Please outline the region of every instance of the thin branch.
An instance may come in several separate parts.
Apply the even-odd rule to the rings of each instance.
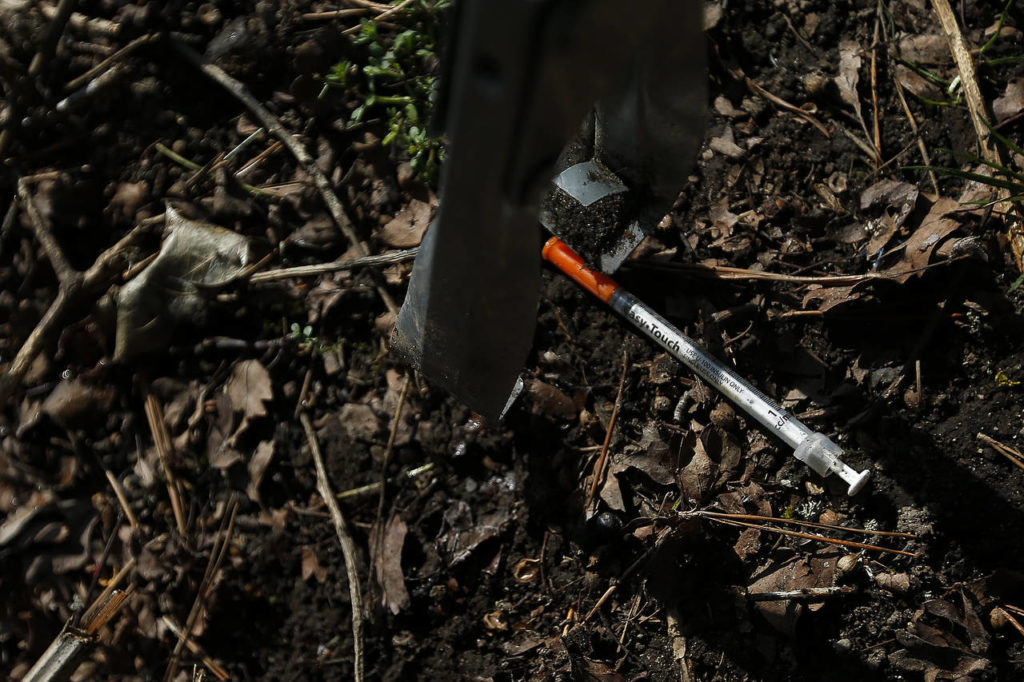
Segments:
[[[628,355],[623,349],[622,368],[616,398],[600,453],[594,469],[594,477],[588,492],[584,508],[589,509],[599,486],[604,478],[610,442],[614,429],[620,407],[628,366]]]
[[[387,489],[386,483],[387,479],[387,470],[391,457],[400,422],[400,418],[411,383],[407,372],[394,412],[388,439],[382,460],[380,484],[376,517],[374,525],[373,540],[371,544],[372,554],[371,563],[372,567],[378,565],[378,554],[382,547],[384,532],[383,518]],[[371,602],[373,598],[373,581],[370,581]]]
[[[160,216],[154,219],[140,223],[115,244],[102,253],[85,273],[80,273],[67,266],[56,297],[33,331],[29,335],[11,363],[7,372],[0,377],[0,405],[4,404],[18,386],[35,359],[60,331],[69,315],[87,308],[98,294],[123,267],[121,263],[128,247],[151,225],[164,219]],[[37,237],[44,234],[40,241],[47,253],[60,254],[55,257],[58,262],[67,263],[55,240],[44,243],[43,239],[53,237],[32,204],[33,209],[25,208]],[[23,178],[19,183],[19,195],[24,182],[28,182],[29,178]],[[28,206],[22,199],[19,205]],[[35,176],[41,179],[48,176]]]
[[[1024,469],[1024,455],[1017,450],[1000,442],[995,440],[983,433],[978,433],[977,438],[988,444],[1019,468]]]
[[[395,6],[391,7],[377,15],[374,20],[379,22],[394,15],[409,6],[409,5],[416,0],[402,0],[404,1]],[[341,33],[348,35],[354,34],[360,30],[362,26],[356,25],[345,30]]]
[[[183,650],[187,645],[192,632],[196,625],[215,586],[214,579],[227,553],[233,533],[238,507],[237,499],[232,497],[222,521],[216,540],[212,548],[205,572],[185,623],[170,659],[164,678],[165,682],[172,680],[177,672],[179,659]]]
[[[700,511],[700,515],[709,517],[751,521],[770,522],[814,528],[823,530],[842,531],[861,534],[888,537],[898,537],[912,539],[917,539],[916,535],[910,533],[862,529],[814,522],[757,515],[745,514],[724,513],[708,511]]]
[[[301,143],[285,128],[278,119],[247,91],[243,84],[230,76],[218,67],[205,61],[199,54],[179,41],[175,40],[171,43],[187,60],[224,88],[244,105],[263,127],[267,129],[284,144],[314,182],[331,216],[353,248],[362,256],[369,256],[368,246],[357,236],[352,222],[331,186],[330,182]],[[397,315],[398,307],[382,283],[377,286],[378,292],[389,311]]]
[[[357,555],[355,543],[350,533],[345,519],[331,489],[323,459],[312,423],[307,413],[301,412],[300,417],[315,464],[318,490],[330,513],[342,551],[346,566],[352,613],[352,627],[354,655],[354,677],[357,682],[364,681],[364,638],[362,594],[357,568]]]
[[[918,558],[920,554],[852,541],[843,540],[812,534],[771,527],[766,525],[741,522],[720,518],[706,517],[722,524],[754,529],[823,542],[852,548],[879,551]],[[704,514],[697,512],[698,517]]]
[[[28,75],[31,79],[38,78],[53,56],[61,36],[70,18],[75,4],[75,0],[60,0],[55,12],[40,42],[40,47],[29,66]]]
[[[260,283],[300,277],[310,277],[335,272],[359,268],[406,262],[414,260],[418,254],[419,246],[393,253],[357,258],[344,261],[286,268],[253,274],[248,281],[252,283]]]
[[[179,535],[184,539],[186,532],[185,521],[177,482],[170,464],[170,460],[173,454],[173,447],[163,415],[162,409],[154,395],[151,393],[146,396],[144,409],[166,482],[167,489]]]
[[[816,600],[824,598],[852,593],[856,591],[855,586],[831,586],[829,587],[814,587],[795,590],[747,593],[747,598],[752,601],[776,601],[797,599]]]

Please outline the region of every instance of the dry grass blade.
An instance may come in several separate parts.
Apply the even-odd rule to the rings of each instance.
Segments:
[[[186,533],[186,525],[177,482],[170,464],[170,460],[173,454],[173,448],[160,405],[154,395],[150,392],[145,399],[145,411],[147,419],[165,478],[172,509],[179,534],[184,537]]]
[[[243,84],[230,76],[218,67],[205,61],[198,53],[182,43],[174,41],[173,45],[187,60],[224,88],[248,109],[261,125],[280,140],[312,179],[333,219],[353,248],[363,257],[370,255],[368,247],[356,234],[352,221],[334,191],[328,178],[319,168],[310,154],[295,137],[282,124],[275,116],[247,91]],[[383,284],[377,284],[377,291],[390,312],[398,315],[398,307]]]
[[[179,625],[169,616],[165,614],[162,617],[163,622],[173,634],[181,640],[185,641],[190,651],[195,655],[200,657],[203,663],[217,679],[224,681],[231,678],[227,671],[209,656],[200,645],[185,636],[184,632]]]
[[[899,537],[911,539],[917,539],[916,535],[904,532],[882,531],[847,527],[831,524],[826,524],[815,522],[747,514],[739,514],[704,511],[700,511],[699,515],[704,516],[737,520],[768,522],[814,528],[825,530],[842,531],[861,534],[889,537]]]
[[[978,433],[977,438],[989,445],[998,452],[1019,468],[1024,469],[1024,454],[1015,449],[997,441],[982,433]]]
[[[215,586],[214,578],[227,554],[233,533],[238,507],[237,499],[233,497],[228,506],[227,513],[222,517],[221,524],[217,537],[211,551],[206,570],[179,638],[167,667],[164,679],[168,682],[174,678],[177,672],[179,659],[190,638],[191,634],[203,611],[206,603]]]
[[[134,567],[134,558],[118,572],[104,591],[85,612],[82,621],[83,625],[81,629],[69,626],[65,627],[22,679],[22,682],[65,682],[71,679],[80,663],[85,659],[96,640],[96,633],[118,613],[134,590],[134,586],[129,586],[125,591],[116,591],[115,587]]]
[[[352,612],[352,627],[354,658],[354,679],[358,682],[364,680],[364,649],[362,592],[357,569],[357,555],[355,543],[348,529],[347,523],[331,489],[323,459],[312,423],[306,413],[302,411],[300,418],[315,464],[318,490],[330,513],[341,547],[346,567]]]
[[[104,589],[89,608],[84,612],[81,619],[82,627],[90,632],[94,632],[109,619],[109,615],[105,620],[101,620],[98,616],[100,610],[109,602],[117,587],[123,580],[135,567],[136,561],[133,557],[113,576]]]
[[[709,516],[701,511],[694,514],[725,525],[753,529],[828,543],[841,546],[865,550],[877,551],[918,558],[921,554],[879,546],[845,540],[769,526],[764,524],[749,523],[716,516]],[[771,519],[777,522],[778,519]]]
[[[126,250],[152,222],[141,223],[112,246],[103,252],[84,273],[71,269],[46,223],[39,214],[34,204],[27,204],[22,195],[29,198],[27,183],[46,178],[53,174],[42,174],[33,177],[20,179],[18,185],[19,205],[24,206],[34,234],[47,251],[58,277],[60,284],[57,295],[45,313],[12,360],[6,373],[0,376],[0,405],[4,404],[23,379],[35,359],[62,329],[62,325],[73,312],[83,310],[118,271]]]
[[[402,251],[374,256],[368,256],[344,261],[286,268],[253,274],[248,280],[252,283],[263,283],[293,278],[317,276],[334,272],[359,268],[406,262],[415,259],[419,250],[419,246]]]
[[[628,357],[626,351],[623,351],[622,364],[622,369],[615,402],[613,407],[608,426],[598,459],[594,469],[594,476],[586,498],[585,508],[590,509],[598,488],[603,481],[607,464],[608,451],[621,403],[622,396],[628,365]]]
[[[988,126],[986,121],[991,120],[986,111],[986,107],[978,83],[973,59],[962,34],[951,6],[948,0],[932,0],[931,4],[937,14],[959,72],[964,93],[971,119],[975,129],[982,155],[987,160],[994,163],[1001,163],[997,149],[989,144]]]

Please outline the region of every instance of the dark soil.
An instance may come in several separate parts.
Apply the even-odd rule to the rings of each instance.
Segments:
[[[246,237],[261,271],[356,257],[297,162],[264,133],[221,168],[186,169],[156,145],[204,167],[240,145],[256,128],[242,105],[184,60],[162,34],[173,31],[244,84],[316,157],[372,254],[398,249],[393,221],[407,205],[432,200],[377,117],[348,125],[355,102],[344,88],[321,92],[322,75],[343,58],[357,62],[368,49],[340,33],[359,17],[304,19],[303,14],[336,8],[319,2],[130,3],[81,1],[53,51],[41,47],[51,21],[37,3],[1,7],[0,82],[4,91],[2,195],[12,200],[19,180],[72,268],[84,270],[135,225],[148,225],[99,287],[80,293],[0,411],[0,677],[20,680],[65,625],[131,559],[130,595],[79,668],[76,679],[163,680],[173,659],[181,681],[216,663],[234,680],[351,680],[354,676],[351,595],[336,530],[318,493],[312,454],[298,415],[311,417],[335,494],[388,480],[388,484],[339,500],[360,554],[367,679],[590,680],[708,680],[1021,679],[1024,659],[1024,471],[977,434],[1020,450],[1024,383],[1024,296],[1002,213],[973,207],[935,216],[933,208],[961,198],[964,180],[904,170],[923,161],[896,89],[896,49],[909,37],[946,44],[930,4],[811,0],[708,3],[711,62],[707,143],[670,216],[616,275],[621,283],[810,426],[842,444],[848,465],[873,471],[865,492],[848,499],[841,480],[821,478],[617,316],[559,274],[546,271],[534,348],[523,370],[528,389],[502,424],[483,424],[468,409],[413,376],[404,400],[406,369],[384,346],[391,321],[379,291],[401,300],[410,263],[273,281],[238,281],[198,288],[205,303],[147,351],[115,364],[115,301],[141,261],[159,250],[165,203]],[[0,227],[0,374],[5,374],[58,294],[59,256],[40,243],[27,206],[14,204]],[[977,154],[977,138],[963,102],[935,105],[905,94],[934,165],[961,167],[944,148]],[[783,534],[699,514],[705,511],[764,516],[904,535],[824,534],[905,552],[898,554]],[[99,90],[59,108],[70,81],[137,37],[148,36]],[[985,45],[1004,3],[953,3],[969,46]],[[859,48],[859,99],[868,136],[834,80],[849,40]],[[1012,59],[979,68],[979,84],[989,105],[1022,73]],[[1004,33],[985,54],[990,60],[1021,55],[1024,13],[1011,2]],[[862,199],[885,180],[901,181],[910,208]],[[586,503],[617,396],[619,406],[595,506]],[[156,403],[172,444],[162,463],[144,404]],[[949,82],[956,70],[946,57],[903,56]],[[203,607],[184,650],[165,619],[184,625],[197,600]],[[797,116],[755,93],[741,75],[806,113]],[[138,527],[129,526],[107,475],[119,481]],[[211,581],[203,581],[233,519],[229,543]],[[879,164],[851,136],[873,143],[877,99]],[[798,278],[888,273],[859,283]],[[398,14],[380,32],[391,39],[410,20]],[[170,501],[168,471],[182,502],[180,521]],[[772,601],[766,592],[827,589]],[[1019,143],[1021,118],[999,128]],[[821,529],[771,524],[786,531],[819,533]],[[251,172],[235,173],[265,151]]]

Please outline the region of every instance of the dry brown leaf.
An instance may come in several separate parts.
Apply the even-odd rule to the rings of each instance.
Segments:
[[[902,87],[916,96],[933,101],[941,101],[943,97],[941,89],[934,83],[907,66],[898,63],[895,69],[894,76]]]
[[[698,440],[693,457],[688,464],[684,467],[679,476],[679,484],[682,491],[689,499],[701,501],[706,498],[718,476],[719,469],[716,463],[708,456],[703,447]]]
[[[106,414],[112,405],[115,395],[112,389],[89,385],[76,378],[59,382],[42,403],[40,410],[56,422],[65,426],[76,424],[84,420]]]
[[[948,198],[941,198],[933,204],[928,213],[906,243],[903,259],[886,271],[897,276],[895,280],[903,284],[913,275],[922,275],[921,271],[928,263],[932,253],[940,241],[960,227],[960,223],[950,215],[960,207],[957,202]]]
[[[738,216],[729,210],[729,202],[728,197],[723,197],[722,199],[711,206],[709,213],[713,227],[717,228],[720,232],[720,236],[728,236],[732,234],[732,229],[738,221]]]
[[[540,574],[540,561],[532,558],[523,558],[517,562],[513,569],[513,575],[517,582],[524,583],[528,583],[534,581]]]
[[[862,62],[860,55],[860,47],[857,42],[848,40],[840,41],[839,50],[839,73],[834,79],[839,91],[842,101],[854,110],[858,119],[862,121],[861,106],[857,88],[859,81],[859,72]]]
[[[821,312],[825,312],[839,305],[857,300],[861,295],[854,291],[856,285],[849,286],[823,287],[811,290],[804,297],[802,301],[802,307],[809,310],[809,304],[815,301],[821,301],[816,309]]]
[[[411,248],[419,245],[432,217],[433,209],[429,203],[412,198],[409,204],[401,209],[394,218],[382,227],[377,234],[377,238],[389,246],[396,248]]]
[[[599,493],[601,500],[605,502],[610,509],[617,511],[625,511],[626,507],[621,488],[613,467],[611,471],[606,474],[604,482]]]
[[[396,615],[410,604],[410,596],[406,588],[401,563],[403,546],[408,527],[397,513],[388,522],[375,558],[375,567],[377,579],[382,591],[381,603]]]
[[[376,415],[369,406],[356,403],[346,403],[337,414],[343,428],[352,439],[370,442],[375,439],[380,429],[380,424]]]
[[[200,288],[216,287],[232,281],[248,265],[248,239],[220,226],[186,218],[169,206],[166,211],[166,237],[156,258],[137,276],[121,288],[117,301],[117,325],[114,361],[122,362],[141,354],[165,348],[172,332],[180,324],[204,325],[207,316],[209,295]]]
[[[527,394],[530,399],[530,409],[532,414],[552,417],[565,420],[575,420],[578,413],[574,401],[567,395],[557,388],[539,380],[533,380],[528,385]]]
[[[998,123],[1001,122],[1024,111],[1024,78],[1014,78],[1008,82],[1003,95],[993,101],[993,112]]]
[[[224,388],[234,410],[243,415],[243,423],[251,419],[265,416],[267,412],[264,403],[273,399],[273,393],[270,375],[258,360],[253,359],[239,362],[235,364]]]
[[[303,581],[307,580],[311,577],[315,577],[318,583],[324,583],[327,577],[327,570],[320,564],[316,555],[312,547],[307,546],[302,548],[301,569],[301,576]]]
[[[869,222],[865,229],[871,237],[867,247],[868,256],[873,255],[887,244],[915,207],[919,194],[917,187],[909,183],[892,180],[882,180],[869,187],[860,195],[861,210],[881,213],[881,217]]]
[[[899,42],[899,53],[903,59],[918,65],[932,65],[949,64],[952,60],[948,44],[944,36],[939,34],[926,34],[924,35],[914,35],[903,37]]]
[[[255,451],[249,461],[248,470],[250,479],[247,489],[247,494],[253,501],[260,502],[259,487],[263,477],[274,455],[274,441],[261,441],[257,446]]]
[[[800,557],[765,575],[763,570],[759,572],[763,576],[747,587],[750,594],[798,590],[816,587],[831,587],[834,583],[834,571],[837,555],[829,554],[809,558]],[[790,636],[794,634],[797,620],[804,610],[805,604],[792,600],[755,601],[753,607],[774,627],[779,631]],[[805,606],[811,610],[820,609],[822,602]]]
[[[736,144],[732,127],[727,125],[724,130],[721,136],[711,138],[709,142],[709,147],[714,151],[734,159],[742,158],[746,153],[740,146]]]

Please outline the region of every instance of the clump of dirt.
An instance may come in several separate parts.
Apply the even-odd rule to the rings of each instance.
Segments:
[[[545,224],[557,227],[557,235],[578,253],[588,265],[595,267],[599,266],[601,255],[616,244],[623,232],[636,217],[636,206],[629,192],[620,192],[608,195],[585,206],[559,187],[553,187],[543,199],[541,209]]]

